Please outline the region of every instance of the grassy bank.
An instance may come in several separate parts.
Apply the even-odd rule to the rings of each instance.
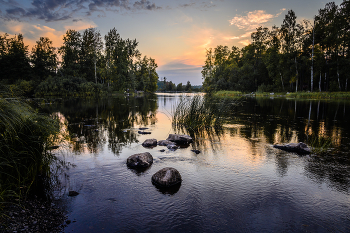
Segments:
[[[291,98],[310,99],[350,99],[350,92],[304,92],[282,93],[270,93],[264,92],[244,93],[237,91],[219,91],[213,94],[213,95],[217,97],[231,97],[244,96],[265,97],[284,97]]]
[[[12,198],[19,199],[27,194],[31,187],[35,185],[39,176],[42,180],[50,176],[50,164],[56,158],[48,151],[59,131],[59,121],[49,116],[41,114],[19,98],[3,98],[7,95],[0,92],[0,183],[0,210],[3,203]]]

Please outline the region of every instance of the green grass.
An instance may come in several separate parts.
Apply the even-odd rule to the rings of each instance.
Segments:
[[[296,92],[292,93],[287,93],[286,96],[292,98],[299,98],[316,99],[350,99],[350,92]]]
[[[45,177],[50,177],[50,165],[52,161],[56,159],[48,150],[54,141],[59,131],[59,121],[49,116],[41,114],[35,110],[19,98],[6,99],[0,96],[0,187],[0,205],[11,197],[20,198],[26,195],[29,191],[31,187],[35,183],[38,176]],[[2,92],[1,96],[6,96],[7,94]]]
[[[238,91],[217,91],[219,92],[215,92],[213,96],[218,97],[233,97],[242,96],[243,94],[242,92]]]
[[[277,93],[271,92],[260,92],[248,93],[244,93],[237,91],[218,91],[213,94],[213,96],[220,97],[233,97],[249,95],[249,96],[262,97],[285,97],[290,98],[311,99],[350,99],[350,92],[317,92],[319,91],[311,92],[290,92],[292,93],[286,92],[281,92]]]

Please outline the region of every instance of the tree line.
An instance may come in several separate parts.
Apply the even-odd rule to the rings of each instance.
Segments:
[[[4,85],[10,85],[18,87],[21,89],[28,89],[28,92],[39,94],[69,95],[75,93],[88,93],[92,94],[102,91],[123,91],[129,89],[150,92],[156,91],[157,87],[158,75],[156,71],[157,65],[154,59],[146,56],[142,56],[140,52],[137,48],[138,44],[137,40],[123,39],[115,28],[111,29],[103,39],[99,31],[95,28],[89,28],[80,33],[79,31],[68,29],[63,38],[63,45],[58,48],[53,47],[52,42],[48,37],[40,37],[29,53],[28,46],[24,44],[22,33],[11,38],[7,33],[0,35],[0,83]]]
[[[324,8],[320,9],[313,22],[304,20],[298,24],[294,10],[288,11],[280,27],[274,26],[270,29],[263,27],[259,27],[251,35],[252,43],[240,49],[234,45],[231,50],[226,46],[219,45],[214,49],[210,48],[206,52],[206,60],[201,73],[204,79],[203,86],[206,92],[222,90],[231,90],[249,92],[257,91],[262,92],[278,91],[282,92],[293,91],[348,91],[348,82],[350,75],[350,58],[349,54],[350,34],[350,1],[344,0],[339,6],[332,2],[326,4]]]

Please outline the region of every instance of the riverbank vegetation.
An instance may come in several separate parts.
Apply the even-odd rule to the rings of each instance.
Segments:
[[[72,96],[81,96],[92,95],[115,91],[122,92],[129,90],[136,91],[155,92],[157,88],[158,75],[156,71],[157,65],[154,59],[146,56],[142,56],[140,52],[137,48],[138,44],[137,40],[125,39],[122,38],[115,28],[112,29],[105,35],[103,40],[99,31],[94,28],[89,28],[81,32],[73,30],[68,30],[63,38],[63,45],[58,48],[53,47],[52,42],[49,37],[41,37],[29,53],[28,45],[24,45],[24,39],[21,34],[11,37],[7,34],[0,35],[0,83],[7,86],[11,89],[21,89],[23,94],[30,96],[34,95],[39,96],[47,95]]]
[[[1,92],[0,103],[0,187],[0,210],[3,203],[9,199],[20,199],[27,194],[32,186],[41,185],[37,182],[49,182],[50,172],[50,164],[57,159],[50,153],[49,149],[52,145],[59,130],[59,121],[49,116],[40,113],[20,98],[3,98],[12,94]]]
[[[220,97],[237,97],[242,96],[263,97],[285,97],[289,98],[306,99],[350,99],[350,92],[308,92],[310,91],[304,92],[306,91],[298,92],[276,92],[278,93],[272,92],[259,92],[245,93],[238,91],[218,91],[214,93],[212,93],[213,96]]]
[[[240,49],[234,46],[230,49],[226,46],[219,45],[214,49],[207,49],[205,64],[202,71],[202,75],[204,79],[203,87],[206,92],[214,92],[222,90],[240,91],[245,93],[258,92],[282,92],[317,91],[321,92],[336,91],[349,91],[350,63],[349,49],[350,39],[349,24],[350,2],[345,0],[339,6],[332,2],[326,4],[324,8],[319,10],[318,14],[314,18],[314,22],[307,21],[297,22],[297,17],[292,9],[288,11],[280,27],[274,26],[270,29],[261,26],[251,35],[252,43]]]

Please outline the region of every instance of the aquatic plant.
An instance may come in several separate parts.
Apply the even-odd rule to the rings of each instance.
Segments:
[[[333,148],[332,139],[329,137],[315,136],[311,138],[310,141],[311,150],[313,154],[322,155],[330,153],[330,152]]]
[[[184,127],[188,130],[197,131],[202,129],[214,127],[214,128],[218,128],[222,126],[222,122],[219,114],[223,112],[218,108],[214,108],[213,105],[208,103],[203,96],[195,95],[189,100],[182,97],[179,103],[175,108],[172,119],[173,125],[175,128],[179,128]]]
[[[31,187],[35,182],[37,177],[49,177],[50,173],[50,163],[56,159],[50,152],[49,149],[59,131],[59,121],[49,116],[41,114],[19,98],[14,98],[6,99],[1,97],[0,100],[0,187],[0,205],[9,197],[14,197],[19,198],[28,193]]]

